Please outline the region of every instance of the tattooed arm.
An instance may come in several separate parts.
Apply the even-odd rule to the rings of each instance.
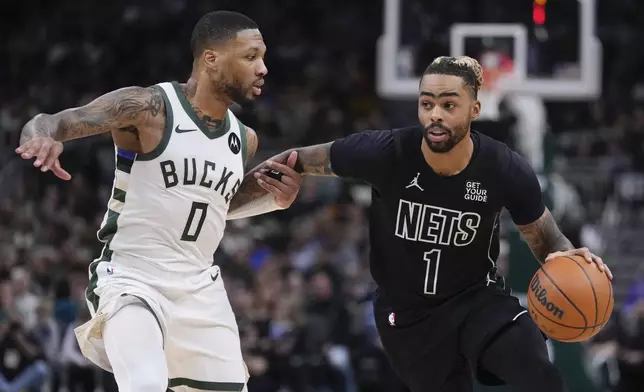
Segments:
[[[25,159],[37,158],[33,165],[44,171],[51,169],[59,177],[69,180],[69,174],[60,168],[58,157],[63,149],[62,142],[112,131],[114,140],[118,146],[137,153],[151,151],[159,141],[164,123],[164,103],[161,92],[157,88],[128,87],[107,93],[84,106],[65,110],[52,115],[38,114],[23,127],[19,148],[15,151]],[[151,131],[159,133],[148,137],[141,138],[142,134]]]
[[[163,115],[164,106],[162,94],[158,89],[151,87],[128,87],[110,92],[97,98],[85,106],[64,110],[55,114],[40,114],[35,117],[24,126],[20,140],[20,145],[38,137],[49,137],[58,142],[81,138],[111,131],[119,131],[138,135],[138,129],[147,127],[150,120],[157,120],[159,114]]]
[[[246,151],[245,164],[251,162],[255,155],[258,147],[258,137],[256,133],[252,128],[245,126],[246,144]]]
[[[542,216],[532,223],[525,225],[517,225],[517,227],[528,244],[531,250],[537,259],[542,264],[558,257],[575,256],[573,255],[581,256],[589,263],[595,263],[600,270],[606,273],[610,280],[613,278],[612,272],[604,263],[601,257],[594,254],[587,248],[575,248],[572,244],[559,229],[550,211],[546,208]]]
[[[237,192],[230,203],[228,219],[235,219],[240,210],[246,210],[249,204],[258,205],[261,199],[264,208],[273,208],[268,212],[282,208],[288,208],[296,198],[301,182],[301,174],[324,175],[333,175],[330,165],[329,153],[330,143],[288,150],[273,157],[257,166],[246,174]]]
[[[39,114],[26,124],[22,131],[21,140],[22,144],[36,137],[50,137],[56,141],[63,142],[68,140],[90,136],[114,130],[120,130],[126,132],[136,132],[137,127],[146,126],[148,121],[162,113],[164,108],[164,102],[160,91],[156,88],[128,87],[110,92],[97,98],[85,106],[68,109],[52,115]]]
[[[285,163],[290,155],[295,151],[297,154],[297,161],[295,165],[295,170],[304,175],[331,176],[336,176],[331,167],[330,149],[333,142],[321,144],[305,147],[291,149],[277,155],[257,166],[248,173],[251,175],[263,169],[272,170],[276,170],[273,163]]]
[[[231,211],[235,213],[269,194],[275,195],[275,200],[281,208],[287,208],[295,200],[301,179],[295,176],[299,173],[305,175],[349,177],[363,180],[375,186],[383,183],[383,179],[387,179],[394,147],[393,135],[391,131],[367,131],[353,134],[345,138],[328,143],[292,149],[277,155],[257,166],[246,175],[230,206]],[[286,184],[291,189],[283,189]]]
[[[529,224],[523,225],[516,225],[533,253],[539,262],[543,263],[549,254],[556,252],[562,252],[574,249],[571,243],[560,230],[555,221],[550,211],[546,208],[542,215],[535,221]]]
[[[577,255],[581,256],[589,263],[593,262],[612,279],[612,275],[609,268],[605,266],[601,258],[593,254],[586,248],[576,249],[560,230],[551,213],[545,206],[543,202],[541,189],[538,178],[528,163],[515,152],[509,152],[507,171],[503,173],[502,179],[506,193],[505,205],[508,209],[515,223],[537,260],[542,264],[554,258]]]
[[[551,213],[546,207],[543,201],[541,186],[538,178],[531,167],[525,159],[515,152],[507,149],[503,160],[507,165],[501,177],[504,184],[505,198],[505,206],[509,211],[514,222],[536,258],[540,263],[544,263],[548,255],[554,252],[571,250],[573,247],[569,240],[561,233]]]

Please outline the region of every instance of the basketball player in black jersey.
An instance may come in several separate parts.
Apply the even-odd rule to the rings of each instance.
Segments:
[[[481,68],[477,61],[468,57],[440,57],[426,69],[420,83],[418,106],[420,126],[403,129],[361,132],[327,144],[298,148],[300,172],[316,175],[335,175],[363,180],[372,185],[372,204],[370,208],[371,273],[379,287],[374,300],[376,323],[385,349],[394,368],[412,392],[464,392],[473,390],[473,376],[488,385],[508,384],[517,392],[561,392],[565,390],[561,375],[549,360],[543,336],[518,302],[505,288],[502,277],[497,276],[495,264],[499,251],[499,213],[506,207],[539,262],[543,263],[556,256],[579,254],[612,277],[602,260],[585,249],[575,249],[560,231],[551,214],[544,205],[537,177],[525,160],[502,143],[470,129],[470,123],[478,117],[480,110],[477,94],[483,82]],[[260,186],[275,193],[278,176],[267,169],[280,170],[288,151],[256,168],[245,180],[238,193],[261,193]]]

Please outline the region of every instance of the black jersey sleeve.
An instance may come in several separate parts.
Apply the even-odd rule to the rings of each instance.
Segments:
[[[330,159],[333,172],[340,177],[348,177],[364,181],[374,186],[378,186],[386,182],[392,170],[393,159],[395,155],[395,144],[392,131],[388,130],[376,130],[359,132],[333,142],[330,149]]]
[[[505,207],[508,209],[515,224],[519,225],[523,225],[531,223],[541,217],[545,210],[541,189],[538,178],[531,167],[526,160],[514,151],[508,150],[508,160],[505,172],[501,179],[504,185],[505,193]]]

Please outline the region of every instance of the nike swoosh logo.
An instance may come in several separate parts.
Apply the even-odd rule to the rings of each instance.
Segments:
[[[178,133],[186,133],[190,132],[197,131],[197,129],[180,129],[178,124],[175,129],[175,132]]]
[[[217,274],[213,276],[211,273],[211,278],[213,282],[217,280],[219,276],[219,272],[217,272]]]

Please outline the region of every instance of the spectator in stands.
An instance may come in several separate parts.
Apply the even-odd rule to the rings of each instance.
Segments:
[[[45,381],[48,371],[43,350],[37,338],[24,328],[19,314],[9,309],[7,318],[0,323],[0,391],[7,392],[38,391]],[[3,294],[7,293],[5,288]]]
[[[632,285],[629,296],[622,309],[615,312],[610,324],[599,334],[593,342],[598,352],[600,347],[611,349],[616,355],[620,376],[614,392],[641,392],[644,384],[644,279],[640,278]]]
[[[37,309],[40,302],[38,296],[31,292],[31,278],[30,273],[26,268],[20,267],[14,267],[11,271],[11,277],[13,288],[13,294],[15,305],[15,307],[23,321],[24,327],[29,330],[33,329],[36,325],[37,315]]]
[[[323,354],[316,360],[320,362],[314,366],[314,372],[321,375],[327,373],[326,377],[320,376],[319,381],[325,380],[326,387],[335,392],[355,392],[355,385],[348,347],[350,332],[350,315],[343,300],[340,290],[336,285],[328,269],[320,269],[313,273],[310,279],[311,299],[307,308],[307,324],[306,328],[307,346],[311,354],[316,353]],[[340,279],[336,277],[336,281]]]
[[[255,16],[272,48],[267,59],[272,66],[264,96],[252,109],[236,113],[243,122],[263,133],[257,161],[298,144],[307,145],[326,142],[358,130],[405,126],[410,116],[394,102],[382,102],[375,93],[374,43],[382,31],[380,7],[368,2],[316,2],[260,0],[176,0],[153,2],[127,0],[68,2],[24,0],[12,2],[22,10],[8,23],[0,23],[0,53],[7,63],[0,75],[0,248],[0,330],[8,328],[8,319],[21,317],[42,343],[42,352],[54,368],[63,333],[71,343],[71,330],[86,307],[82,294],[87,282],[87,265],[102,249],[95,237],[113,183],[114,153],[110,135],[65,144],[64,166],[74,173],[74,181],[65,184],[38,174],[20,160],[11,160],[23,123],[38,112],[51,112],[85,103],[104,92],[130,84],[147,85],[189,74],[191,63],[178,61],[189,37],[191,24],[205,11],[214,7],[229,8]],[[230,221],[216,261],[222,264],[227,289],[238,320],[250,375],[250,392],[352,391],[358,383],[360,392],[399,392],[401,388],[382,351],[378,338],[362,316],[371,306],[367,299],[372,288],[365,258],[365,208],[372,192],[338,179],[307,179],[295,206],[249,222]],[[605,99],[595,102],[591,116],[558,102],[547,109],[549,116],[554,133],[583,125],[584,117],[593,119],[588,136],[569,144],[592,158],[607,152],[604,170],[624,170],[622,150],[628,152],[638,171],[644,169],[644,110],[642,104],[616,122],[613,118],[627,106]],[[623,35],[639,31],[618,15],[620,1],[608,2],[617,28],[599,19],[598,33]],[[69,382],[73,372],[89,375],[72,344],[67,344],[66,364],[78,367],[65,373]],[[428,42],[427,57],[445,50],[442,34],[410,34]],[[592,184],[573,198],[568,192],[563,204],[585,206],[597,190]],[[609,50],[605,67],[627,60],[631,47]],[[477,12],[461,2],[442,1],[445,11]],[[113,376],[101,370],[105,392],[117,391]],[[427,29],[446,28],[450,17],[423,23]],[[591,208],[581,215],[575,213],[572,222],[593,222]],[[614,137],[617,128],[624,128],[625,138],[621,145]],[[401,2],[430,7],[432,2]],[[53,320],[49,317],[49,301],[53,301]],[[349,205],[346,209],[332,205],[341,201]],[[612,144],[603,147],[600,139],[610,139]],[[434,8],[425,16],[438,18]],[[424,70],[427,58],[418,57]],[[513,7],[505,7],[498,12],[512,12]],[[596,177],[614,177],[597,171]]]

